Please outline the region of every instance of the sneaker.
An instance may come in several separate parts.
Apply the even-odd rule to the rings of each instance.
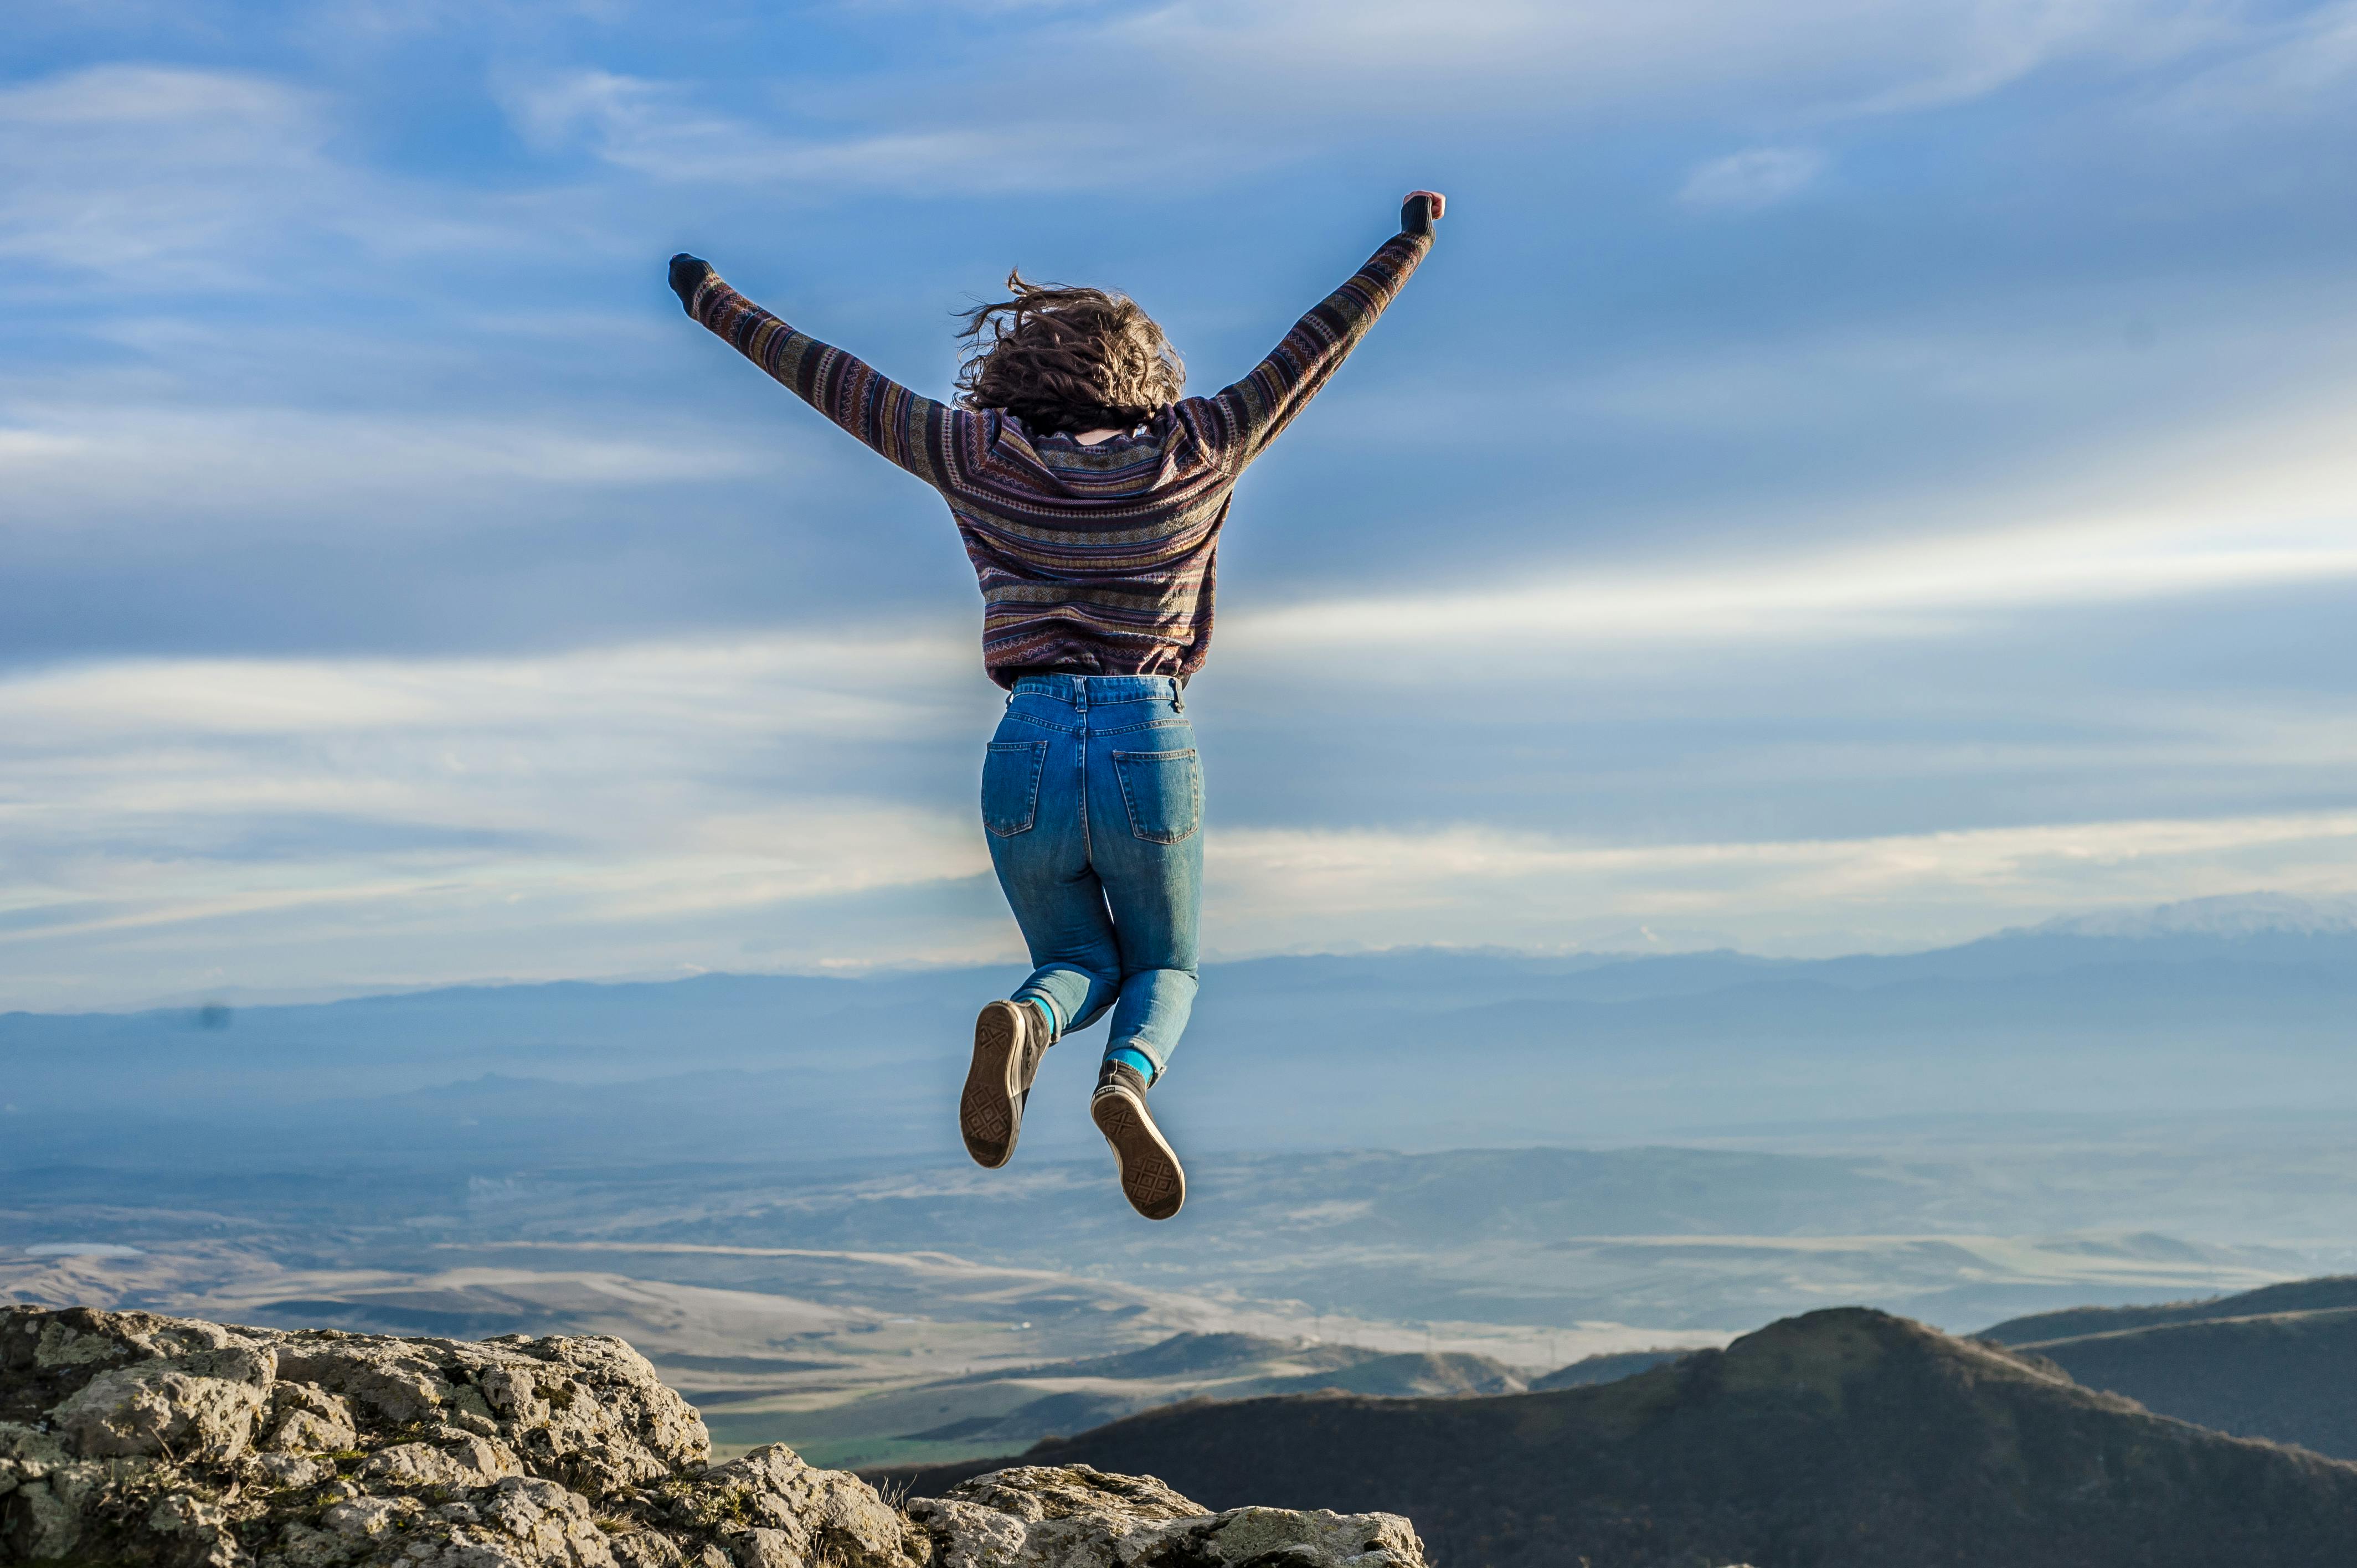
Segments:
[[[1103,1066],[1091,1102],[1091,1117],[1115,1154],[1123,1193],[1135,1209],[1148,1219],[1168,1219],[1179,1212],[1185,1198],[1185,1176],[1178,1157],[1155,1123],[1146,1105],[1147,1079],[1129,1066],[1108,1061]]]
[[[1046,1023],[1036,1004],[996,1000],[983,1006],[975,1024],[974,1053],[960,1107],[961,1130],[966,1148],[975,1161],[986,1168],[1004,1167],[1014,1152],[1028,1096],[1045,1052],[1051,1043]]]

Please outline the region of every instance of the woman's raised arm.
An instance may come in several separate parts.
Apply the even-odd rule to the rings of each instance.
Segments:
[[[864,444],[939,489],[946,481],[956,411],[894,382],[855,357],[801,332],[735,291],[704,261],[683,253],[672,259],[669,281],[689,315]]]
[[[1445,199],[1431,191],[1415,191],[1404,202],[1401,232],[1385,242],[1354,275],[1301,318],[1276,347],[1248,376],[1209,398],[1224,464],[1233,473],[1256,457],[1321,388],[1399,292],[1434,242],[1435,223],[1445,210]]]

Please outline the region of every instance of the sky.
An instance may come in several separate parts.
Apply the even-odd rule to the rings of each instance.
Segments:
[[[978,667],[979,598],[943,507],[686,321],[663,283],[666,258],[690,249],[790,321],[937,396],[955,373],[954,316],[1007,272],[1127,289],[1163,322],[1203,392],[1240,375],[1388,234],[1412,186],[1449,196],[1437,249],[1351,361],[1242,484],[1219,558],[1220,631],[1189,700],[1207,771],[1209,957],[1415,945],[1809,954],[1927,947],[2067,914],[2255,889],[2345,898],[2357,869],[2357,5],[2181,0],[1666,0],[1649,5],[1377,0],[897,0],[699,5],[89,0],[15,13],[0,47],[0,1008],[115,1007],[188,995],[303,995],[459,981],[1019,961],[974,817],[980,753],[1002,701]]]

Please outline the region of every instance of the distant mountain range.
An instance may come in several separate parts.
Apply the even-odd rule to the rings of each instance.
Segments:
[[[1674,1348],[1598,1354],[1528,1380],[1527,1387],[1530,1391],[1595,1386],[1615,1381],[1682,1359],[1693,1352]]]
[[[1336,1394],[1177,1405],[1035,1446],[1021,1460],[1155,1475],[1215,1508],[1250,1496],[1277,1505],[1313,1499],[1340,1509],[1383,1507],[1409,1515],[1437,1562],[1529,1568],[1582,1563],[1646,1568],[1740,1562],[1780,1568],[2299,1568],[2348,1562],[2357,1533],[2357,1466],[2204,1430],[2076,1384],[2046,1361],[1863,1309],[1842,1308],[1782,1321],[1732,1344],[1600,1386],[1484,1398],[1380,1400]],[[876,1474],[929,1496],[1003,1459]]]
[[[1211,965],[1195,1024],[1159,1099],[1197,1149],[1248,1150],[1631,1141],[1935,1113],[2149,1114],[2285,1104],[2357,1111],[2357,1059],[2346,1049],[2348,1019],[2357,1015],[2357,923],[2332,908],[2256,895],[2053,923],[1932,952],[1781,962],[1731,953],[1543,958],[1429,950]],[[976,1004],[1017,978],[998,969],[899,973],[863,979],[714,975],[662,983],[464,987],[307,1005],[73,1015],[0,1015],[0,1165],[141,1163],[169,1170],[528,1165],[959,1158],[950,1112]],[[1083,1099],[1093,1040],[1052,1054],[1040,1098]],[[1083,1117],[1048,1114],[1025,1137],[1034,1150],[1093,1148]]]
[[[1052,1434],[1080,1431],[1146,1409],[1191,1398],[1230,1400],[1328,1390],[1384,1397],[1471,1395],[1523,1391],[1525,1384],[1515,1369],[1486,1356],[1444,1352],[1385,1353],[1358,1346],[1317,1344],[1236,1333],[1183,1333],[1140,1350],[1060,1363],[1049,1363],[907,1388],[868,1399],[849,1423],[874,1426],[882,1412],[905,1409],[967,1412],[917,1431],[894,1434],[893,1447],[909,1458],[923,1455],[923,1445],[956,1444],[944,1457],[988,1451],[992,1443],[1025,1445]],[[779,1416],[740,1417],[726,1412],[709,1417],[717,1434],[777,1431]],[[1026,1391],[1046,1390],[1010,1406],[1002,1390],[1010,1385]]]
[[[1268,1304],[1284,1332],[1351,1338],[1347,1319],[1436,1326],[1445,1349],[1491,1350],[1477,1335],[1450,1345],[1448,1325],[1635,1326],[1663,1337],[1566,1340],[1566,1351],[1719,1342],[1717,1336],[1832,1300],[1855,1301],[1962,1329],[2068,1303],[2176,1300],[2294,1276],[2304,1260],[2284,1248],[2203,1243],[2119,1227],[2172,1204],[2228,1235],[2287,1217],[2309,1235],[2357,1222],[2357,1160],[2339,1122],[2311,1159],[2272,1123],[2250,1129],[2257,1150],[2212,1138],[2191,1156],[2172,1127],[2158,1147],[2069,1149],[2050,1128],[2033,1124],[2021,1144],[1979,1160],[1809,1155],[1666,1146],[1192,1155],[1189,1208],[1168,1225],[1144,1225],[1119,1197],[1102,1148],[1076,1160],[1041,1157],[1028,1144],[1009,1170],[894,1159],[832,1171],[791,1162],[515,1167],[495,1152],[424,1150],[409,1164],[292,1170],[18,1168],[0,1187],[0,1266],[14,1246],[111,1244],[170,1251],[235,1238],[292,1265],[436,1273],[460,1264],[613,1273],[680,1285],[807,1292],[809,1281],[747,1262],[780,1249],[931,1258],[1089,1276],[1153,1293]],[[542,1331],[531,1307],[405,1300],[401,1310],[510,1313],[488,1332]],[[2283,1197],[2287,1159],[2314,1195],[2302,1211]],[[279,1285],[261,1300],[300,1297],[316,1316],[326,1292]],[[420,1317],[388,1316],[379,1327],[447,1333]],[[1534,1348],[1510,1359],[1526,1366],[1554,1365],[1553,1351]],[[1033,1119],[1078,1112],[1034,1095]]]
[[[2058,918],[2029,929],[2033,934],[2146,940],[2162,936],[2235,939],[2291,936],[2345,936],[2357,930],[2357,899],[2310,901],[2281,894],[2263,893],[2192,899],[2147,908],[2115,910]]]
[[[1992,1327],[1983,1336],[2051,1359],[2083,1384],[2127,1395],[2153,1410],[2228,1433],[2289,1443],[2342,1458],[2357,1459],[2357,1275],[2301,1281],[2201,1302],[2145,1307],[2086,1308],[2016,1319]]]
[[[1109,1356],[990,1372],[962,1380],[1102,1379],[1126,1381],[1184,1381],[1194,1387],[1236,1380],[1248,1380],[1250,1393],[1332,1389],[1386,1395],[1523,1391],[1524,1381],[1513,1369],[1489,1357],[1458,1353],[1385,1353],[1353,1345],[1320,1344],[1244,1333],[1182,1333],[1142,1348]]]
[[[841,978],[716,975],[668,983],[462,987],[311,1005],[0,1018],[0,1165],[9,1243],[174,1243],[264,1223],[281,1251],[432,1272],[436,1248],[518,1240],[936,1252],[1393,1321],[1725,1332],[1828,1300],[1860,1302],[1961,1329],[2072,1301],[2138,1301],[2244,1287],[2308,1269],[2301,1249],[2357,1226],[2356,934],[2333,911],[2257,897],[2150,911],[2135,922],[2010,932],[1936,952],[1785,963],[1726,952],[1638,958],[1431,950],[1275,958],[1210,966],[1196,1022],[1155,1104],[1191,1165],[1189,1208],[1168,1227],[1141,1227],[1113,1188],[1085,1106],[1098,1041],[1087,1036],[1049,1052],[1012,1166],[977,1172],[953,1131],[974,1003],[1015,981],[1005,968]],[[651,1249],[624,1272],[694,1285],[710,1262]],[[897,1435],[987,1412],[958,1410],[890,1428]]]
[[[2194,1300],[2128,1306],[2083,1306],[2010,1318],[1980,1331],[1975,1337],[2018,1346],[2107,1335],[2121,1331],[2267,1316],[2357,1308],[2357,1275],[2334,1275],[2290,1281],[2247,1291]]]

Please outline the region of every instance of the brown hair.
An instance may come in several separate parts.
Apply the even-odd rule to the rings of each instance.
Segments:
[[[1184,366],[1157,325],[1129,297],[1100,289],[1033,284],[1011,271],[1006,281],[1011,299],[973,306],[960,336],[974,340],[957,378],[963,404],[1005,410],[1037,434],[1133,426],[1176,401],[1184,382]]]

